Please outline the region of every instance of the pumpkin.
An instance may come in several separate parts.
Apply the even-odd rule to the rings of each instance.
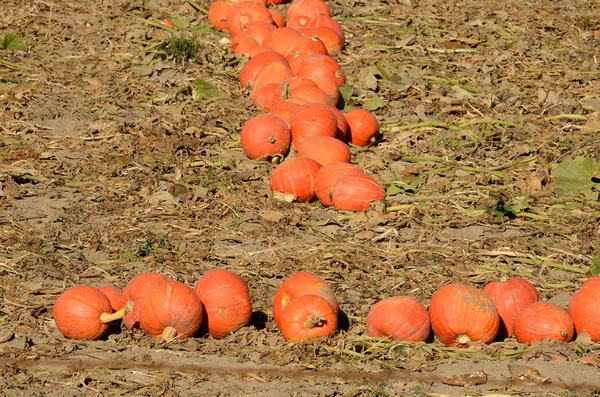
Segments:
[[[292,73],[287,62],[279,61],[274,61],[264,66],[257,75],[252,84],[251,91],[252,100],[256,105],[257,101],[258,95],[263,87],[273,83],[280,84],[287,78],[291,77]]]
[[[314,54],[314,53],[307,52],[303,53],[293,52],[286,58],[294,75],[297,75],[298,69],[300,65],[305,59]],[[309,79],[312,79],[309,77],[305,76],[301,76],[301,77]]]
[[[309,202],[315,198],[315,177],[321,166],[317,161],[309,158],[300,156],[289,159],[278,165],[273,171],[270,177],[270,189],[276,196],[281,196],[286,201]]]
[[[600,308],[600,276],[594,276],[587,279],[578,291],[574,293],[569,303],[568,311],[571,316],[575,326],[577,333],[588,332],[593,342],[600,342],[600,310],[597,309]]]
[[[549,302],[541,302],[537,301],[526,305],[515,315],[513,326],[515,336],[519,342],[532,344],[531,343],[547,337],[555,339],[559,341],[569,342],[573,339],[575,330],[573,322],[567,311],[556,305]]]
[[[275,25],[266,22],[260,21],[256,21],[258,22],[253,22],[249,24],[245,27],[244,33],[248,35],[254,39],[260,47],[268,33],[275,29],[276,29]]]
[[[327,54],[327,49],[324,43],[316,36],[303,36],[292,42],[288,47],[284,53],[284,55],[288,61],[291,57],[295,57],[301,54],[310,53]]]
[[[344,143],[336,138],[325,136],[314,136],[308,138],[300,143],[297,148],[297,152],[299,156],[303,156],[311,158],[317,161],[323,166],[333,163],[340,162],[350,162],[351,154],[349,147]]]
[[[483,288],[483,292],[492,298],[497,309],[500,319],[500,325],[498,337],[503,338],[513,335],[513,326],[514,318],[517,313],[523,306],[540,300],[540,295],[536,288],[528,281],[519,277],[515,277],[505,281],[490,282]]]
[[[234,54],[239,55],[248,53],[253,49],[258,46],[257,41],[251,36],[245,32],[239,32],[233,39],[230,43],[230,47],[231,47]]]
[[[252,1],[242,1],[234,4],[229,11],[226,16],[227,29],[233,37],[242,32],[250,23],[260,21],[270,23],[274,22],[269,11],[266,6],[260,3]]]
[[[300,15],[296,15],[291,18],[288,18],[287,25],[285,26],[296,30],[300,29],[305,28],[307,24],[311,21],[311,18],[306,16]]]
[[[337,315],[328,301],[317,295],[306,294],[292,300],[286,305],[281,314],[281,320],[277,325],[286,341],[305,341],[316,338],[325,337],[333,334],[337,329],[338,324],[337,319]]]
[[[337,315],[339,310],[338,303],[333,290],[327,282],[316,274],[309,272],[300,272],[291,275],[284,281],[278,289],[274,298],[273,311],[274,320],[278,325],[282,320],[282,312],[289,302],[303,295],[315,295],[319,296],[327,301]]]
[[[323,166],[316,175],[315,184],[315,192],[317,197],[324,206],[332,206],[331,194],[337,180],[342,176],[351,173],[363,173],[361,169],[357,166],[346,162],[338,162]]]
[[[151,338],[161,338],[166,341],[174,339],[184,339],[195,335],[200,327],[202,321],[203,311],[202,303],[192,289],[188,286],[180,282],[173,281],[170,281],[159,284],[147,293],[143,301],[140,316],[140,326]]]
[[[426,308],[415,298],[408,296],[395,296],[380,301],[375,304],[369,312],[366,322],[366,326],[367,334],[372,337],[388,337],[394,340],[410,342],[424,342],[428,340],[431,328],[429,314]]]
[[[305,77],[297,76],[293,76],[285,80],[290,92],[295,89],[301,86],[306,85],[317,87],[317,84],[312,80]]]
[[[170,280],[168,278],[162,275],[154,273],[144,273],[132,278],[126,286],[123,292],[122,306],[132,305],[132,310],[123,317],[123,322],[128,329],[139,328],[139,323],[141,308],[145,295],[157,285]]]
[[[53,314],[54,320],[59,331],[68,339],[85,340],[96,340],[102,337],[107,332],[112,321],[122,318],[129,309],[125,307],[114,313],[109,298],[101,291],[97,288],[85,285],[79,285],[71,288],[62,293],[55,302],[53,309]]]
[[[282,14],[274,8],[270,8],[268,9],[271,15],[274,25],[279,28],[285,27],[285,20]]]
[[[369,209],[372,201],[382,201],[385,196],[385,191],[377,181],[371,177],[365,174],[351,173],[340,177],[336,182],[331,192],[332,205],[338,209],[352,211],[365,211]]]
[[[315,86],[305,84],[295,88],[291,90],[289,94],[288,99],[295,98],[301,98],[305,100],[310,103],[317,103],[325,105],[329,105],[334,106],[335,104],[332,97],[330,96],[322,90],[315,84]],[[337,126],[337,119],[336,121],[336,128]]]
[[[246,122],[240,134],[240,138],[242,149],[249,158],[255,160],[265,160],[269,161],[275,157],[285,157],[289,150],[291,142],[291,133],[286,123],[280,118],[270,114],[262,114],[252,118]]]
[[[290,45],[297,40],[301,38],[300,33],[293,29],[285,27],[283,27],[274,30],[268,34],[262,44],[283,55],[287,50]]]
[[[247,61],[241,69],[239,74],[240,84],[242,88],[251,88],[256,77],[263,67],[272,62],[279,61],[286,63],[288,62],[283,55],[274,51],[270,50],[257,54]]]
[[[222,30],[227,30],[226,16],[232,7],[232,3],[222,0],[218,0],[213,2],[209,8],[207,16],[209,20],[215,28]]]
[[[320,16],[320,17],[312,19],[307,23],[305,27],[308,28],[327,27],[335,31],[338,35],[341,40],[342,46],[344,45],[345,41],[345,35],[342,29],[340,24],[336,20],[329,16]],[[307,31],[312,33],[312,30]]]
[[[326,16],[330,17],[331,13],[328,5],[324,1],[320,0],[294,0],[288,9],[287,14],[287,19],[289,20],[294,18],[298,16],[305,16],[310,18],[315,19],[321,16]]]
[[[269,112],[269,114],[279,117],[286,122],[286,126],[287,124],[289,128],[289,123],[293,114],[301,105],[287,100],[283,100],[273,105],[273,106]],[[291,140],[291,132],[290,134],[290,142]]]
[[[253,58],[257,55],[264,52],[271,51],[273,50],[261,45],[253,48],[247,53],[249,58]]]
[[[292,135],[292,144],[297,148],[302,141],[313,136],[326,136],[335,137],[337,132],[337,120],[335,116],[325,104],[307,103],[296,110],[292,116],[290,122],[290,128]]]
[[[264,111],[269,112],[275,104],[281,102],[286,94],[286,89],[285,83],[271,83],[259,88],[256,95],[253,95],[253,99],[255,106]]]
[[[339,64],[329,55],[319,54],[314,53],[309,55],[301,61],[297,68],[295,73],[296,75],[310,78],[320,76],[327,77],[339,85],[345,84],[346,80],[346,77],[345,73]]]
[[[341,110],[340,110],[334,106],[330,106],[329,109],[336,117],[337,122],[337,126],[336,137],[341,141],[346,143],[348,141],[349,133],[349,127],[345,117]]]
[[[223,269],[214,269],[205,273],[196,283],[194,287],[194,291],[204,306],[205,312],[205,318],[202,329],[208,331],[213,338],[220,339],[241,328],[250,322],[252,315],[252,304],[247,284],[239,275],[231,271]]]
[[[112,285],[105,285],[97,288],[101,291],[106,295],[111,303],[111,306],[114,312],[118,311],[122,306],[122,291],[118,288]]]
[[[314,36],[318,37],[325,47],[328,55],[333,56],[337,55],[342,50],[344,43],[344,39],[340,36],[338,32],[331,28],[326,26],[317,26],[319,27],[309,28],[307,34],[310,36]]]
[[[362,109],[352,109],[344,115],[349,126],[350,136],[350,141],[353,145],[362,147],[371,145],[377,137],[379,133],[379,125],[375,116],[369,111]]]
[[[429,310],[432,328],[434,333],[441,342],[447,346],[467,347],[477,340],[487,344],[493,341],[499,329],[499,316],[492,299],[481,291],[470,285],[456,283],[445,285],[437,290],[432,297]]]
[[[311,79],[317,86],[319,88],[329,97],[329,103],[331,103],[332,107],[336,106],[339,100],[339,88],[337,84],[331,80],[325,77],[321,76],[316,76]]]

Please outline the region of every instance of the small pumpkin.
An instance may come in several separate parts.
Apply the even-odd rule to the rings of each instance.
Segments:
[[[287,27],[297,30],[300,29],[305,28],[307,25],[311,20],[311,18],[303,15],[297,15],[290,18],[289,17],[286,26]]]
[[[340,162],[350,162],[351,154],[349,147],[344,143],[336,138],[327,136],[314,136],[308,138],[300,143],[297,148],[297,152],[299,156],[303,156],[311,158],[317,161],[323,166],[333,163]]]
[[[315,177],[321,166],[316,160],[301,156],[288,159],[278,165],[273,171],[270,177],[270,189],[276,196],[280,196],[285,201],[309,202],[315,199]]]
[[[336,116],[337,124],[336,138],[343,142],[347,143],[349,136],[349,126],[343,113],[343,112],[334,106],[332,106],[328,109]]]
[[[337,180],[342,176],[351,173],[364,173],[358,166],[344,162],[338,162],[323,166],[316,175],[315,184],[315,190],[317,198],[319,199],[324,206],[329,206],[333,205],[331,198],[331,194]]]
[[[315,36],[319,38],[323,43],[327,51],[327,55],[333,56],[337,55],[342,50],[344,43],[344,39],[340,36],[338,32],[331,28],[326,26],[318,26],[310,29],[307,33],[310,36]]]
[[[101,338],[108,330],[111,322],[121,318],[126,314],[130,307],[125,307],[114,313],[109,298],[101,291],[97,288],[85,285],[79,285],[71,288],[62,293],[55,302],[53,309],[53,314],[54,320],[59,331],[68,339],[83,340],[96,340]]]
[[[239,77],[241,88],[251,88],[256,77],[263,67],[272,62],[277,61],[284,62],[289,67],[287,61],[283,55],[272,50],[268,50],[260,53],[254,56],[244,64],[240,71]]]
[[[313,86],[306,84],[292,89],[288,96],[288,99],[297,98],[301,98],[305,100],[310,103],[317,103],[325,105],[334,106],[335,104],[332,97],[326,93],[317,86]]]
[[[483,292],[492,298],[497,309],[500,319],[500,326],[498,336],[502,338],[513,335],[513,324],[515,316],[523,306],[540,300],[540,295],[536,288],[528,281],[519,277],[514,277],[504,281],[489,282],[483,289]]]
[[[230,47],[231,47],[234,54],[239,55],[245,54],[249,53],[252,49],[256,48],[258,45],[257,41],[252,36],[245,32],[239,32],[233,39],[230,43]]]
[[[549,302],[544,302],[538,301],[526,305],[515,315],[513,326],[515,336],[519,342],[532,344],[531,343],[548,337],[565,342],[569,342],[573,339],[575,330],[573,322],[567,311],[556,305]]]
[[[569,303],[568,311],[571,316],[575,326],[577,333],[587,332],[595,343],[600,342],[600,310],[597,309],[600,308],[600,276],[594,276],[587,279],[578,291],[574,293]]]
[[[170,280],[168,278],[160,274],[154,273],[143,273],[132,278],[126,286],[123,292],[122,307],[130,305],[132,307],[131,311],[124,316],[123,322],[128,329],[139,328],[139,323],[141,308],[145,295],[157,285]]]
[[[432,328],[434,333],[441,342],[447,346],[467,347],[477,340],[487,344],[493,341],[499,329],[499,316],[492,299],[481,291],[470,285],[456,283],[443,286],[434,293],[431,300],[429,310]]]
[[[385,196],[385,191],[379,183],[373,178],[365,174],[351,173],[340,177],[336,182],[331,192],[331,197],[333,206],[340,210],[355,211],[366,211],[370,208],[370,204],[374,201],[382,201]]]
[[[285,27],[285,20],[283,16],[277,9],[273,8],[268,9],[271,15],[274,25],[279,28]]]
[[[111,306],[114,312],[120,310],[122,306],[122,291],[118,288],[112,285],[104,285],[97,288],[104,293],[108,297],[110,302],[111,302]]]
[[[273,311],[274,320],[278,325],[282,320],[282,312],[289,302],[303,295],[317,295],[326,300],[331,306],[337,315],[339,308],[338,303],[333,290],[329,284],[321,277],[311,272],[299,272],[291,275],[284,281],[278,289],[274,298]]]
[[[240,33],[251,23],[260,21],[270,23],[274,22],[270,12],[264,4],[252,1],[242,1],[233,4],[226,16],[227,29],[233,38]]]
[[[366,325],[367,334],[372,337],[388,337],[394,340],[410,342],[424,342],[428,340],[431,330],[429,314],[427,310],[418,300],[413,297],[407,296],[395,296],[377,302],[372,308],[367,316]]]
[[[278,83],[274,82],[259,88],[256,95],[253,95],[253,102],[255,106],[264,111],[269,112],[273,106],[285,99],[286,92],[285,87],[285,83]]]
[[[337,84],[328,78],[321,76],[316,76],[311,79],[317,86],[319,88],[329,97],[331,105],[334,107],[336,106],[339,100],[339,88]]]
[[[296,149],[302,141],[313,136],[326,136],[335,137],[337,132],[337,120],[335,116],[329,109],[327,105],[315,103],[307,103],[296,110],[292,116],[290,122],[290,130],[292,134],[292,143]]]
[[[214,269],[205,273],[196,283],[194,287],[194,291],[204,306],[205,312],[205,319],[203,323],[202,329],[208,331],[213,338],[220,339],[241,328],[250,322],[252,315],[252,304],[247,284],[239,275],[231,271],[224,269]]]
[[[256,21],[258,22],[253,22],[247,25],[243,32],[251,37],[257,42],[258,46],[261,46],[265,38],[272,30],[276,29],[275,25],[262,21]]]
[[[306,341],[311,339],[329,336],[336,332],[338,326],[337,315],[328,301],[317,295],[306,294],[292,300],[286,305],[281,314],[281,320],[277,325],[286,341]]]
[[[379,124],[374,114],[369,111],[362,109],[352,109],[344,115],[349,126],[350,136],[350,141],[353,145],[362,147],[371,145],[379,134]]]
[[[309,55],[301,61],[297,68],[295,73],[296,75],[310,78],[320,76],[327,77],[339,85],[345,84],[346,80],[346,75],[342,68],[335,59],[328,55],[314,53]]]
[[[283,55],[287,50],[292,43],[301,38],[301,35],[295,30],[287,27],[283,27],[274,30],[268,34],[262,44]]]
[[[312,19],[307,23],[305,27],[308,28],[327,27],[335,31],[338,35],[341,40],[342,46],[345,44],[345,35],[342,29],[340,24],[333,18],[329,16],[320,16],[320,17]],[[309,32],[313,32],[310,29]]]
[[[324,43],[316,36],[302,36],[291,43],[288,47],[284,54],[284,55],[288,60],[293,57],[306,53],[312,53],[327,54],[327,49]]]
[[[305,16],[310,18],[315,19],[321,16],[331,16],[331,12],[329,7],[324,1],[320,0],[294,0],[288,9],[287,14],[287,19],[290,20],[296,17],[301,16]]]
[[[269,112],[269,114],[279,117],[289,126],[290,121],[293,114],[301,105],[288,100],[284,100],[277,103],[273,105],[273,106]],[[290,134],[290,143],[291,141],[291,132]]]
[[[211,22],[214,27],[220,30],[227,30],[227,26],[226,17],[231,8],[233,4],[228,1],[218,0],[213,2],[209,8],[207,16],[209,21]]]
[[[161,338],[166,341],[174,339],[184,339],[195,335],[200,327],[202,321],[203,309],[202,304],[197,296],[190,287],[180,282],[172,281],[167,281],[156,286],[146,294],[142,304],[142,308],[140,314],[140,326],[151,338]]]
[[[260,93],[261,89],[270,84],[281,84],[286,79],[292,76],[292,73],[287,62],[279,61],[274,61],[264,66],[256,76],[252,84],[251,91],[252,102],[257,105],[258,94]]]
[[[286,123],[279,117],[269,114],[262,114],[252,118],[246,122],[241,132],[240,137],[241,145],[244,152],[250,159],[259,160],[270,160],[276,157],[282,158],[286,156],[289,150],[291,143],[291,133]]]

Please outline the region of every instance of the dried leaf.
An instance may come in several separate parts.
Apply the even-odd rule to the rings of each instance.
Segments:
[[[530,368],[522,372],[517,373],[511,377],[511,380],[516,383],[526,385],[537,385],[545,383],[550,383],[549,377],[542,377],[538,370]],[[511,368],[509,365],[509,371]]]
[[[487,383],[487,375],[484,369],[476,372],[459,375],[446,376],[442,378],[442,383],[449,385],[456,386],[468,386],[479,385]]]

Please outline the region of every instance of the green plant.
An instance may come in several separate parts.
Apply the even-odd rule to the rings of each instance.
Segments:
[[[182,64],[192,59],[195,59],[199,51],[199,45],[195,37],[188,33],[182,32],[177,34],[172,34],[169,40],[163,43],[162,49],[166,54],[169,57],[174,59]]]

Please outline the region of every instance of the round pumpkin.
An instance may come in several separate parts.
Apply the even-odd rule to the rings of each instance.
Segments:
[[[326,105],[315,103],[307,103],[296,110],[292,116],[290,122],[290,129],[292,136],[292,144],[296,149],[303,140],[313,136],[326,136],[335,137],[337,132],[337,120],[335,116]]]
[[[302,76],[310,78],[320,76],[327,77],[339,85],[345,84],[346,80],[346,76],[345,73],[339,64],[330,55],[318,54],[313,53],[305,57],[297,67],[295,74],[299,76]]]
[[[227,30],[226,16],[233,4],[228,1],[218,0],[213,2],[209,8],[207,16],[209,20],[215,28],[222,30]]]
[[[549,302],[534,302],[524,306],[515,316],[513,326],[515,336],[519,342],[530,343],[540,340],[547,337],[555,339],[559,341],[569,342],[573,339],[575,330],[573,322],[569,314],[565,310],[558,306]]]
[[[274,30],[267,35],[263,41],[263,45],[270,48],[275,51],[283,55],[287,50],[291,44],[302,37],[296,30],[287,27],[283,27]]]
[[[320,0],[294,0],[288,9],[287,14],[287,19],[289,20],[295,18],[299,16],[305,16],[313,19],[317,18],[321,16],[331,16],[331,12],[328,5],[324,1]]]
[[[351,143],[356,146],[368,146],[372,144],[379,134],[379,125],[375,116],[369,111],[362,109],[353,109],[344,115],[349,126],[350,138]]]
[[[433,294],[430,304],[429,312],[433,332],[442,343],[448,346],[468,347],[472,343],[478,341],[489,343],[493,341],[499,329],[499,316],[492,299],[474,286],[463,284],[449,284],[440,288]]]
[[[139,323],[141,308],[145,295],[157,285],[170,280],[168,278],[160,274],[154,273],[144,273],[132,278],[126,286],[123,292],[122,307],[130,305],[133,309],[123,317],[123,322],[128,329],[139,328]]]
[[[367,316],[366,325],[367,334],[372,337],[388,337],[394,340],[410,342],[424,342],[428,340],[431,328],[429,314],[427,310],[418,300],[413,297],[407,296],[395,296],[377,302],[372,308]]]
[[[202,329],[207,331],[213,338],[220,339],[241,328],[250,322],[252,315],[252,304],[247,284],[240,276],[231,271],[223,269],[214,269],[205,273],[196,283],[194,287],[194,291],[204,306],[205,312],[205,318]]]
[[[336,162],[338,163],[333,163],[323,166],[316,175],[315,184],[315,192],[317,197],[323,205],[328,207],[333,205],[331,195],[334,185],[341,176],[351,173],[364,173],[358,166],[344,162]]]
[[[331,28],[326,26],[321,26],[312,28],[308,31],[308,36],[315,36],[319,38],[323,43],[327,51],[327,55],[333,56],[337,55],[342,50],[344,43],[344,39],[340,36],[338,32]]]
[[[331,106],[335,106],[334,99],[317,86],[312,86],[307,84],[296,87],[290,91],[288,98],[292,99],[295,98],[301,98],[305,100],[310,103],[316,103]]]
[[[262,68],[256,76],[251,87],[251,95],[253,103],[257,105],[257,97],[263,87],[273,83],[280,84],[286,79],[292,76],[292,73],[287,62],[281,61],[273,61]]]
[[[594,276],[587,279],[581,287],[572,297],[569,303],[568,311],[571,316],[575,326],[577,333],[588,332],[593,342],[600,342],[600,309],[600,276]]]
[[[530,303],[535,302],[540,300],[540,295],[536,288],[528,281],[519,277],[514,277],[504,281],[490,282],[483,288],[483,292],[492,298],[497,309],[500,319],[500,324],[498,337],[503,338],[514,335],[513,330],[513,326],[514,318],[521,308]]]
[[[271,174],[270,181],[270,189],[280,195],[287,201],[307,202],[312,201],[315,197],[315,177],[321,166],[316,160],[301,156],[288,159],[277,166]]]
[[[272,30],[276,29],[275,25],[262,21],[256,21],[258,22],[253,22],[247,25],[243,32],[251,37],[257,42],[258,46],[261,46],[265,38]]]
[[[320,296],[330,304],[337,315],[339,308],[338,303],[333,290],[327,282],[316,274],[309,272],[300,272],[291,275],[284,281],[278,289],[274,298],[273,313],[274,320],[278,325],[282,319],[281,314],[283,310],[290,301],[296,298],[307,294]]]
[[[291,142],[291,134],[286,122],[280,118],[270,114],[262,114],[252,118],[246,122],[241,132],[240,137],[241,145],[244,152],[250,159],[259,160],[270,160],[275,157],[282,158],[286,156],[289,150]]]
[[[241,1],[243,2],[238,2],[232,5],[226,16],[226,21],[227,29],[233,38],[239,33],[240,33],[251,23],[260,21],[268,23],[272,23],[273,21],[271,14],[265,5],[254,1]]]
[[[55,323],[59,331],[68,339],[83,340],[97,340],[106,334],[112,321],[122,318],[126,312],[125,308],[114,313],[109,298],[101,291],[97,288],[85,285],[80,285],[67,290],[60,295],[56,301],[53,308],[53,315]]]
[[[285,20],[283,16],[277,9],[273,8],[268,9],[271,15],[274,25],[279,28],[285,27]]]
[[[370,207],[371,202],[376,201],[382,201],[385,196],[385,191],[375,179],[365,174],[352,173],[342,176],[336,181],[331,193],[331,201],[333,206],[340,210],[355,211],[367,211]]]
[[[336,138],[327,136],[314,136],[308,138],[300,143],[297,148],[297,152],[299,156],[305,156],[313,159],[320,163],[323,166],[333,163],[340,162],[350,162],[351,154],[349,147],[344,143]]]
[[[101,291],[108,297],[110,302],[111,302],[111,306],[114,312],[118,311],[122,306],[122,291],[118,288],[112,285],[105,285],[97,288]]]
[[[268,50],[260,53],[254,56],[244,64],[240,71],[239,77],[242,88],[251,88],[256,77],[263,67],[272,62],[277,61],[287,63],[287,61],[283,55],[272,50]]]
[[[140,316],[140,328],[153,338],[161,338],[166,341],[174,339],[184,339],[195,335],[201,325],[203,312],[202,304],[192,289],[188,286],[180,282],[173,281],[170,281],[159,284],[147,293],[143,301]]]
[[[230,47],[231,47],[234,54],[238,55],[247,54],[256,47],[258,46],[257,41],[253,37],[248,34],[244,32],[240,32],[240,33],[236,35],[230,43]]]
[[[269,114],[276,116],[282,119],[286,124],[289,128],[290,121],[293,114],[301,105],[287,100],[283,100],[273,105],[273,106],[269,112]],[[291,141],[291,131],[290,133],[290,143]]]
[[[337,319],[337,315],[328,301],[317,295],[306,294],[292,300],[286,305],[281,314],[281,318],[278,327],[286,341],[306,341],[311,339],[325,337],[331,335],[336,332],[338,324]]]

